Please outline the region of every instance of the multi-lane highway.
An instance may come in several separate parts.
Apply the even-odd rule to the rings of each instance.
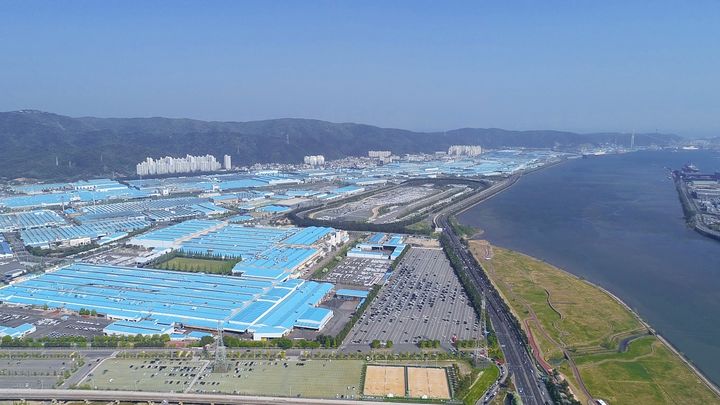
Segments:
[[[540,381],[537,367],[521,337],[521,333],[517,328],[511,314],[509,314],[502,303],[502,299],[484,276],[483,272],[460,239],[455,233],[448,220],[449,213],[468,207],[462,201],[458,206],[450,207],[439,214],[434,219],[435,224],[442,229],[449,242],[448,248],[454,251],[461,260],[470,279],[478,291],[485,294],[489,317],[506,359],[508,369],[513,379],[524,404],[548,404],[552,402],[544,384]],[[486,189],[485,198],[497,192],[499,188],[488,194]],[[473,198],[474,202],[482,200]]]
[[[231,395],[219,394],[195,394],[128,391],[76,390],[46,389],[42,390],[26,389],[0,389],[0,398],[8,400],[33,400],[82,401],[113,401],[117,400],[123,402],[151,402],[161,403],[165,401],[170,403],[214,404],[237,405],[245,404],[260,405],[289,404],[305,404],[350,405],[357,404],[357,400],[289,398]],[[382,405],[383,402],[363,401],[363,405]]]

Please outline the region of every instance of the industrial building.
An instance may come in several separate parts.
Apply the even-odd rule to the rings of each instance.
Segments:
[[[34,211],[13,213],[4,214],[0,215],[0,232],[11,232],[19,230],[50,226],[63,225],[67,223],[63,217],[53,211],[47,210],[38,210]]]
[[[70,225],[58,227],[47,227],[28,229],[20,231],[20,236],[24,244],[27,246],[45,249],[62,248],[84,245],[95,243],[101,245],[115,241],[127,236],[129,232],[149,227],[151,223],[143,219],[125,219],[121,218],[119,219],[93,222],[82,225]]]
[[[229,222],[209,220],[191,220],[179,224],[149,232],[132,238],[129,243],[138,246],[157,249],[172,249],[189,256],[209,256],[228,259],[242,259],[233,269],[234,273],[261,280],[285,280],[294,273],[303,269],[322,255],[321,245],[337,246],[348,240],[347,231],[340,231],[326,227],[310,227],[306,228],[286,227],[257,227],[245,226]]]
[[[252,334],[254,339],[282,337],[296,327],[320,330],[332,317],[332,310],[316,307],[332,292],[332,284],[293,279],[282,281],[264,281],[242,277],[209,275],[200,273],[187,273],[159,270],[76,263],[0,289],[0,301],[7,304],[44,306],[75,311],[82,309],[92,310],[111,319],[127,321],[110,327],[108,333],[132,334],[169,331],[173,328],[190,328],[214,331],[219,327],[227,331]]]
[[[97,188],[97,185],[79,186],[73,186],[69,191],[64,188],[59,191],[27,194],[25,195],[13,195],[0,198],[0,207],[4,207],[15,210],[37,208],[68,206],[72,204],[82,204],[102,202],[118,199],[132,199],[149,197],[151,194],[149,192],[128,187],[119,183],[115,182],[116,186],[109,186]],[[69,185],[74,183],[66,183]]]
[[[0,338],[7,336],[14,338],[21,338],[27,335],[36,331],[35,325],[27,323],[25,323],[15,327],[4,326],[0,325]]]
[[[396,260],[407,247],[403,242],[403,235],[392,235],[381,233],[376,233],[369,238],[367,242],[358,244],[348,252],[347,257],[374,259]]]
[[[0,233],[0,258],[4,259],[13,257],[13,253],[12,249],[10,245],[7,241],[6,242],[4,238]]]
[[[126,320],[117,320],[104,328],[103,331],[106,335],[127,336],[135,336],[140,335],[144,336],[161,335],[171,335],[176,332],[174,325],[160,324],[155,321],[151,320],[130,321]]]

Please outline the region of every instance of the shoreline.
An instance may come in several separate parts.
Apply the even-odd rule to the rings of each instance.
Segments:
[[[681,352],[667,339],[661,335],[655,332],[655,329],[619,297],[605,288],[584,278],[582,278],[569,271],[554,265],[541,258],[535,257],[513,249],[507,249],[525,256],[540,261],[585,283],[601,291],[617,302],[627,310],[661,342],[687,366],[692,370],[705,385],[720,398],[720,387],[716,384],[708,377],[688,358]],[[524,172],[522,172],[517,180],[488,196],[462,209],[454,214],[459,222],[458,215],[507,190],[519,181],[523,175],[532,173],[547,168],[552,167],[567,161],[567,158],[560,161]],[[484,234],[484,230],[480,229],[476,235]]]
[[[607,289],[584,278],[578,276],[569,271],[554,265],[544,260],[513,249],[503,248],[521,255],[541,262],[586,284],[603,292],[619,304],[635,317],[641,324],[651,332],[651,336],[655,336],[661,342],[698,376],[703,383],[720,398],[720,388],[711,380],[696,366],[684,355],[667,339],[656,332],[654,328],[626,303],[620,298]]]
[[[698,210],[697,206],[693,200],[688,194],[687,186],[682,178],[674,173],[672,174],[673,182],[677,191],[681,204],[684,216],[689,225],[692,226],[693,230],[702,235],[713,240],[720,241],[720,232],[710,229],[704,222],[701,217],[702,213]]]

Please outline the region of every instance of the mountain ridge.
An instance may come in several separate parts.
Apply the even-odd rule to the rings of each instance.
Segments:
[[[48,180],[117,175],[122,176],[133,175],[136,164],[149,156],[154,157],[214,154],[219,159],[225,154],[231,155],[236,166],[271,162],[286,163],[300,163],[304,155],[323,154],[329,160],[347,156],[364,156],[370,149],[390,150],[399,154],[446,150],[451,144],[478,144],[486,148],[516,147],[565,149],[616,143],[629,145],[630,134],[614,133],[587,134],[553,130],[536,130],[518,131],[495,128],[461,128],[445,131],[419,132],[396,128],[386,128],[360,123],[338,123],[306,118],[286,118],[251,121],[207,121],[185,118],[150,117],[144,118],[120,118],[72,117],[35,110],[0,112],[0,162],[0,177],[7,179],[26,177]],[[639,146],[654,144],[662,146],[680,141],[680,136],[669,134],[635,134],[635,144]]]

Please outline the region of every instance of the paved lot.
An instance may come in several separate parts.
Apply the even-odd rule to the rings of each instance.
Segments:
[[[347,257],[346,257],[345,256],[344,260],[335,267],[332,272],[326,276],[325,281],[331,282],[337,284],[371,287],[376,284],[380,283],[383,278],[390,267],[390,260],[385,260]]]
[[[102,329],[112,322],[105,318],[90,317],[86,318],[76,315],[71,315],[65,314],[59,311],[49,311],[6,305],[0,305],[0,325],[15,327],[25,323],[35,324],[37,331],[27,336],[36,338],[48,336],[52,337],[69,336],[84,336],[89,337],[103,334]]]
[[[344,221],[363,221],[375,218],[380,213],[373,210],[379,207],[385,206],[388,214],[398,212],[409,203],[424,199],[433,194],[439,191],[431,187],[427,187],[410,186],[408,187],[403,187],[374,194],[358,201],[353,201],[333,208],[329,208],[316,213],[315,218],[322,219],[336,219]]]
[[[38,389],[49,388],[53,388],[58,381],[62,378],[64,373],[73,370],[73,366],[75,359],[70,357],[70,352],[64,353],[54,353],[50,358],[43,358],[41,354],[37,352],[25,353],[8,351],[0,353],[0,388],[33,388]]]
[[[113,248],[89,255],[83,258],[82,261],[88,263],[105,264],[123,266],[135,267],[139,257],[150,255],[151,252],[141,248],[121,246],[118,246]]]
[[[292,339],[301,338],[309,340],[314,340],[319,335],[329,335],[334,336],[338,334],[349,320],[357,307],[359,306],[360,300],[356,299],[352,300],[347,300],[336,298],[332,298],[319,306],[333,310],[333,316],[329,322],[319,331],[300,328],[294,328],[288,337]]]
[[[0,281],[2,281],[6,276],[10,277],[9,276],[19,271],[23,271],[27,269],[27,267],[21,263],[14,257],[11,258],[6,258],[0,259]]]
[[[96,389],[139,390],[162,392],[183,392],[189,389],[198,376],[210,361],[193,359],[130,359],[110,358],[101,362],[80,384],[89,386]]]
[[[227,373],[211,373],[207,368],[191,388],[191,392],[201,392],[212,393],[216,392],[297,397],[330,398],[355,398],[359,393],[363,366],[364,362],[357,360],[309,360],[305,361],[289,360],[242,360],[231,362],[231,370]]]
[[[420,340],[440,340],[443,346],[449,347],[454,334],[459,339],[478,339],[481,335],[479,321],[470,305],[466,295],[443,252],[438,249],[411,248],[378,296],[356,324],[346,340],[345,345],[367,346],[374,338],[383,341],[391,340],[398,349],[416,344]]]

